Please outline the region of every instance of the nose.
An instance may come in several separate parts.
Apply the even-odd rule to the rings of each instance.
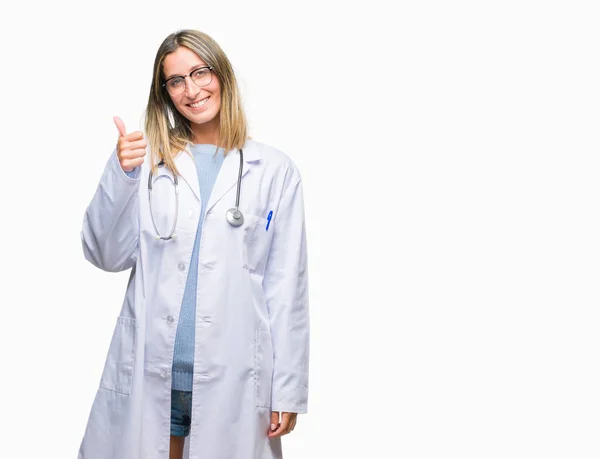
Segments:
[[[185,80],[185,95],[191,99],[195,99],[196,95],[200,92],[201,88],[196,85],[192,80],[190,76],[188,75]]]

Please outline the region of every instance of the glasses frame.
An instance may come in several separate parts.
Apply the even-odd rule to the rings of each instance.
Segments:
[[[212,74],[213,70],[212,66],[203,66],[197,68],[193,70],[187,75],[180,75],[174,76],[166,80],[161,86],[170,94],[171,94],[168,89],[166,84],[171,80],[177,78],[183,78],[184,82],[184,88],[181,92],[176,94],[172,94],[173,95],[179,95],[184,93],[187,89],[187,77],[189,77],[190,81],[195,85],[199,87],[204,87],[211,83],[213,75]],[[206,85],[201,86],[196,84],[191,77],[192,73],[202,69],[209,69],[210,73],[211,79]]]

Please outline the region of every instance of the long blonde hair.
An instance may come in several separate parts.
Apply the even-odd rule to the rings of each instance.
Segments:
[[[166,56],[182,45],[196,53],[206,64],[212,67],[214,75],[219,79],[221,90],[221,103],[219,112],[218,135],[217,146],[223,148],[225,154],[231,150],[242,148],[248,137],[248,127],[236,78],[229,60],[219,45],[208,35],[197,30],[185,29],[171,34],[162,42],[155,57],[152,82],[145,117],[145,128],[148,144],[150,148],[152,171],[156,173],[157,162],[164,160],[166,166],[175,174],[180,175],[174,163],[175,156],[181,151],[186,151],[191,155],[186,145],[193,140],[193,134],[189,120],[178,112],[164,87],[163,62]]]

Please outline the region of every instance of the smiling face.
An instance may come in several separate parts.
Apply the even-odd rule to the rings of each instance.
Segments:
[[[166,80],[175,76],[185,76],[185,90],[180,94],[169,96],[178,111],[191,122],[191,126],[195,136],[194,143],[208,143],[215,144],[219,120],[218,114],[220,109],[221,93],[220,83],[217,76],[212,71],[212,80],[208,85],[200,87],[195,84],[188,75],[195,69],[207,65],[199,56],[189,49],[180,45],[175,51],[165,56],[163,63],[163,75]]]

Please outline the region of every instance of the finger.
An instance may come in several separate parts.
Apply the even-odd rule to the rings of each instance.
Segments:
[[[289,413],[283,413],[279,427],[274,431],[273,432],[269,432],[268,437],[272,438],[284,435],[288,433],[289,433],[290,420],[290,416]]]
[[[147,142],[145,138],[140,139],[142,140],[128,141],[124,142],[124,147],[125,145],[127,149],[132,149],[130,150],[144,148],[147,146]]]
[[[276,429],[279,424],[280,417],[280,413],[276,411],[272,411],[274,412],[271,412],[271,426],[270,426],[272,431],[276,430]]]
[[[284,426],[283,423],[274,431],[269,431],[268,435],[268,438],[273,438],[285,435],[285,434],[290,433],[288,429],[289,425]]]
[[[289,412],[286,412],[282,413],[282,418],[286,420],[290,420],[288,422],[288,429],[287,433],[291,432],[293,429],[295,425],[297,417],[297,413]]]
[[[131,142],[144,139],[143,132],[141,131],[134,131],[130,133],[125,135],[124,134],[124,139],[130,142]]]
[[[129,149],[123,151],[121,155],[121,160],[139,158],[145,156],[146,152],[146,150],[142,148],[142,149],[129,150]]]
[[[283,412],[282,415],[282,419],[281,424],[287,423],[288,428],[288,432],[291,431],[293,421],[295,420],[296,414],[297,413]]]
[[[126,130],[124,122],[117,116],[115,116],[114,115],[113,120],[121,136],[126,136]]]
[[[122,169],[128,172],[131,172],[134,168],[143,164],[143,158],[135,158],[137,159],[124,160],[120,162]]]
[[[122,150],[126,150],[145,149],[147,145],[147,143],[145,139],[140,140],[132,142],[127,141],[124,137],[120,137],[119,140],[120,146]]]

